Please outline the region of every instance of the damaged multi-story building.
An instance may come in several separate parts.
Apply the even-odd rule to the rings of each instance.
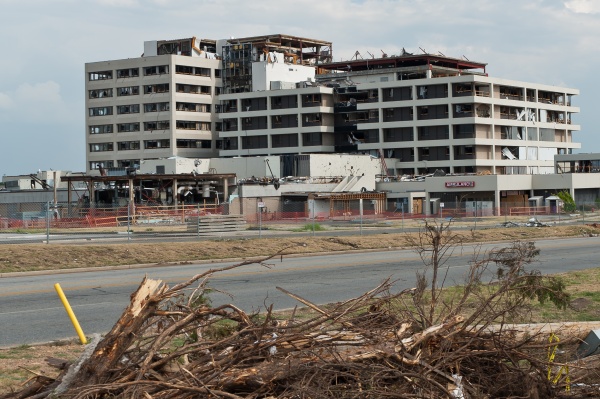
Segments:
[[[571,117],[580,110],[572,104],[572,98],[579,90],[489,77],[486,71],[486,64],[431,54],[405,54],[400,55],[318,64],[316,76],[297,83],[272,81],[268,89],[242,93],[225,93],[220,96],[221,103],[226,105],[219,115],[227,144],[220,152],[224,156],[266,155],[314,152],[337,153],[366,153],[385,157],[391,175],[426,174],[439,170],[449,173],[530,174],[554,173],[553,157],[557,154],[568,154],[581,145],[573,141],[572,132],[580,130]]]
[[[538,174],[553,173],[553,157],[580,148],[571,135],[580,128],[571,118],[580,110],[571,103],[579,90],[489,77],[484,63],[426,53],[362,58],[358,52],[350,61],[333,62],[331,42],[283,35],[269,35],[218,41],[194,38],[145,42],[143,56],[122,60],[86,63],[87,169],[134,166],[142,160],[172,156],[193,157],[225,157],[311,153],[365,153],[386,158],[389,175],[426,174],[439,169],[447,173]]]
[[[86,63],[86,172],[98,169],[139,169],[142,162],[173,157],[195,158],[277,157],[279,176],[289,176],[297,173],[303,154],[363,154],[378,158],[381,165],[377,189],[387,192],[387,201],[404,202],[407,210],[427,213],[434,212],[427,204],[434,199],[447,201],[459,199],[489,201],[497,210],[503,200],[527,202],[527,198],[558,189],[575,190],[575,186],[547,180],[538,188],[526,176],[554,174],[554,155],[568,155],[582,146],[573,140],[573,133],[581,129],[573,119],[580,109],[573,105],[573,97],[580,93],[577,89],[489,77],[486,63],[424,52],[411,54],[403,49],[400,54],[363,57],[358,51],[350,60],[334,61],[332,42],[278,34],[221,40],[191,38],[145,42],[143,56],[129,59]],[[420,177],[434,175],[445,182],[424,184]],[[158,162],[155,173],[164,173],[164,167]],[[243,169],[236,174],[241,178],[249,177]],[[482,179],[489,175],[497,179],[488,183]],[[521,176],[518,186],[509,176]],[[593,187],[586,187],[588,196],[594,196]],[[472,180],[461,176],[476,175]]]

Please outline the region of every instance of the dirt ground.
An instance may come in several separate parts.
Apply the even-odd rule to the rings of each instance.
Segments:
[[[210,241],[175,243],[89,245],[36,244],[32,245],[0,245],[0,273],[21,272],[26,271],[140,264],[178,264],[207,259],[222,259],[224,254],[237,258],[271,255],[283,249],[285,254],[354,250],[361,250],[403,247],[407,245],[407,234],[380,234],[366,236],[326,237],[291,236],[284,238],[225,239]],[[50,357],[68,360],[75,360],[84,348],[76,340],[45,345],[25,346],[0,350],[0,394],[16,389],[29,378],[37,374],[56,376],[60,370],[48,365],[44,359]],[[456,231],[468,242],[508,241],[567,236],[591,236],[600,234],[600,228],[580,225],[533,228],[504,228],[480,230]],[[594,292],[599,281],[590,281],[589,275],[572,279],[574,292]],[[582,297],[573,302],[574,308],[586,308],[595,298]]]

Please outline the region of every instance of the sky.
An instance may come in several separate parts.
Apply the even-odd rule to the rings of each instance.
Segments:
[[[142,56],[144,41],[193,37],[219,39],[280,33],[333,42],[333,60],[348,60],[358,51],[363,55],[400,54],[402,48],[413,53],[424,51],[486,63],[489,76],[580,89],[580,95],[573,97],[573,105],[580,107],[580,112],[572,118],[582,129],[573,135],[582,145],[580,152],[600,152],[600,139],[595,135],[600,113],[600,33],[600,0],[253,0],[147,0],[0,0],[0,36],[4,41],[4,49],[0,54],[0,175],[34,174],[38,169],[85,171],[85,63]]]

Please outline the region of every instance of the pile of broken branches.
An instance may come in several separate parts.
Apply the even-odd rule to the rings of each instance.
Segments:
[[[0,398],[63,398],[76,399],[99,398],[141,398],[152,399],[185,398],[269,399],[282,398],[512,398],[516,397],[551,398],[565,394],[565,383],[554,384],[548,380],[547,341],[536,335],[520,334],[506,328],[484,328],[472,317],[449,313],[436,324],[419,322],[418,318],[406,318],[406,309],[399,311],[401,304],[415,303],[419,288],[393,293],[394,281],[388,280],[369,292],[342,303],[321,307],[284,289],[278,288],[312,310],[312,316],[300,319],[293,310],[284,318],[273,313],[271,308],[260,314],[249,314],[232,305],[212,306],[207,299],[208,281],[212,274],[249,263],[243,262],[236,265],[199,274],[186,282],[170,287],[157,280],[144,280],[132,296],[130,304],[112,330],[101,340],[93,342],[79,361],[55,379],[40,377],[31,380],[22,390]]]

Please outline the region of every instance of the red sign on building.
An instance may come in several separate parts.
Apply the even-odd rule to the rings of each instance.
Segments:
[[[471,187],[475,187],[475,182],[473,181],[457,181],[455,182],[445,182],[445,187],[448,188],[454,188]]]

